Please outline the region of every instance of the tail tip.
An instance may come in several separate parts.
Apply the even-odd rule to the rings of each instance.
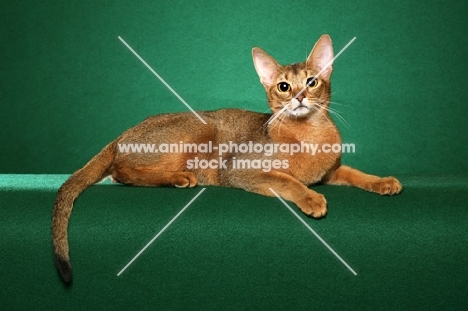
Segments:
[[[69,261],[62,258],[56,255],[55,258],[56,265],[62,279],[65,283],[71,283],[72,279],[72,269]]]

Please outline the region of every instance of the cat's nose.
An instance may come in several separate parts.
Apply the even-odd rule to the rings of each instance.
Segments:
[[[299,97],[298,95],[296,99],[301,103],[303,102],[301,101],[305,98],[304,97],[303,95],[299,95]]]

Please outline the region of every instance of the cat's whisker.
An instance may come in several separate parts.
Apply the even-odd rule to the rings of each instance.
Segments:
[[[262,126],[262,128],[266,129],[271,124],[273,119],[275,118],[275,120],[278,116],[278,112],[273,114],[272,115]]]
[[[329,112],[333,115],[337,117],[343,124],[344,125],[348,128],[350,127],[349,124],[341,114],[336,110],[327,106],[321,104],[317,102],[316,105],[324,109]]]
[[[275,127],[279,128],[278,129],[278,133],[279,133],[281,126],[283,122],[283,115],[285,110],[280,110],[277,114],[277,115],[274,121],[277,121],[275,122],[271,121],[266,123],[267,128],[270,125],[272,130]]]
[[[330,104],[341,106],[346,107],[352,107],[349,105],[340,103],[332,101],[329,101]]]
[[[268,127],[272,121],[273,119],[278,117],[278,114],[281,110],[279,112],[275,113],[273,113],[267,121],[262,125],[260,129],[262,132],[266,132],[266,131]],[[272,109],[269,109],[264,112],[266,112]]]
[[[339,103],[331,101],[328,101],[320,100],[318,98],[317,103],[320,104],[322,106],[326,107],[331,111],[333,111],[337,113],[341,113],[343,112],[329,106],[328,104],[339,105],[345,107],[351,107],[348,105]]]
[[[284,119],[280,119],[279,122],[277,129],[278,134],[280,134],[281,124],[282,126],[283,120]]]
[[[276,126],[278,126],[278,134],[280,131],[280,129],[283,122],[283,118],[284,114],[289,107],[292,103],[290,100],[282,109],[281,109],[270,118],[264,125],[265,129],[275,121],[279,121],[277,122],[275,122],[271,128],[272,129]]]
[[[332,121],[329,116],[328,116],[320,110],[320,106],[321,107],[319,104],[315,103],[315,105],[311,107],[317,110],[316,111],[322,114],[333,127],[334,125],[334,123]]]
[[[333,108],[329,107],[329,106],[319,102],[315,102],[315,106],[316,105],[331,113],[339,113],[339,111]]]
[[[261,124],[263,125],[258,129],[258,132],[264,133],[266,130],[268,125],[268,121],[272,119],[275,114],[272,114],[268,120],[265,124]],[[264,114],[272,111],[271,108],[268,108],[268,109],[262,112],[263,114],[264,112]]]
[[[271,124],[286,111],[287,108],[288,110],[288,105],[291,103],[288,103],[281,109],[277,112],[272,115],[264,125],[264,126],[268,127]]]
[[[275,115],[274,113],[274,117],[269,120],[268,119],[268,124],[274,123],[273,122],[274,120],[282,114],[288,109],[288,105],[291,103],[286,104],[281,110],[279,110]]]
[[[336,109],[322,103],[316,103],[327,110],[331,112],[332,111],[338,113],[342,113],[342,112]]]
[[[316,104],[323,108],[331,113],[335,113],[338,114],[342,113],[342,112],[336,109],[332,108],[331,107],[317,102]]]
[[[281,124],[281,119],[275,119],[280,122],[274,122],[273,124],[269,124],[267,121],[262,127],[262,129],[264,132],[268,132],[266,131],[271,130],[278,126],[278,128]]]
[[[345,127],[349,129],[350,127],[349,123],[339,114],[335,112],[331,111],[330,111],[333,115],[337,117],[343,124]]]
[[[332,101],[329,101],[330,104],[341,106],[346,107],[352,107],[349,105],[345,104]]]
[[[353,107],[347,104],[339,103],[334,101],[328,100],[319,99],[317,98],[316,100],[323,104],[330,103],[330,104],[342,106],[347,107]]]

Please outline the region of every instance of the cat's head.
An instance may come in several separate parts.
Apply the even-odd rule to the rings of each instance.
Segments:
[[[330,78],[332,71],[333,52],[331,40],[328,35],[322,35],[315,45],[310,54],[305,62],[290,65],[282,66],[277,63],[275,59],[259,48],[255,47],[252,51],[255,68],[266,91],[270,107],[274,114],[278,113],[283,116],[297,118],[308,118],[317,113],[323,115],[323,108],[328,106],[330,98]]]

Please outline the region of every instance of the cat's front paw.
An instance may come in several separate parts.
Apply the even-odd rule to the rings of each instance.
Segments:
[[[371,186],[371,190],[382,195],[393,195],[398,194],[400,193],[402,189],[402,185],[401,184],[396,178],[392,177],[384,177],[386,178],[382,178],[376,182],[374,182]]]
[[[324,196],[321,194],[313,192],[313,193],[308,196],[305,201],[300,203],[302,204],[298,204],[299,207],[303,213],[316,219],[317,219],[321,218],[325,216],[327,212],[327,202]]]

